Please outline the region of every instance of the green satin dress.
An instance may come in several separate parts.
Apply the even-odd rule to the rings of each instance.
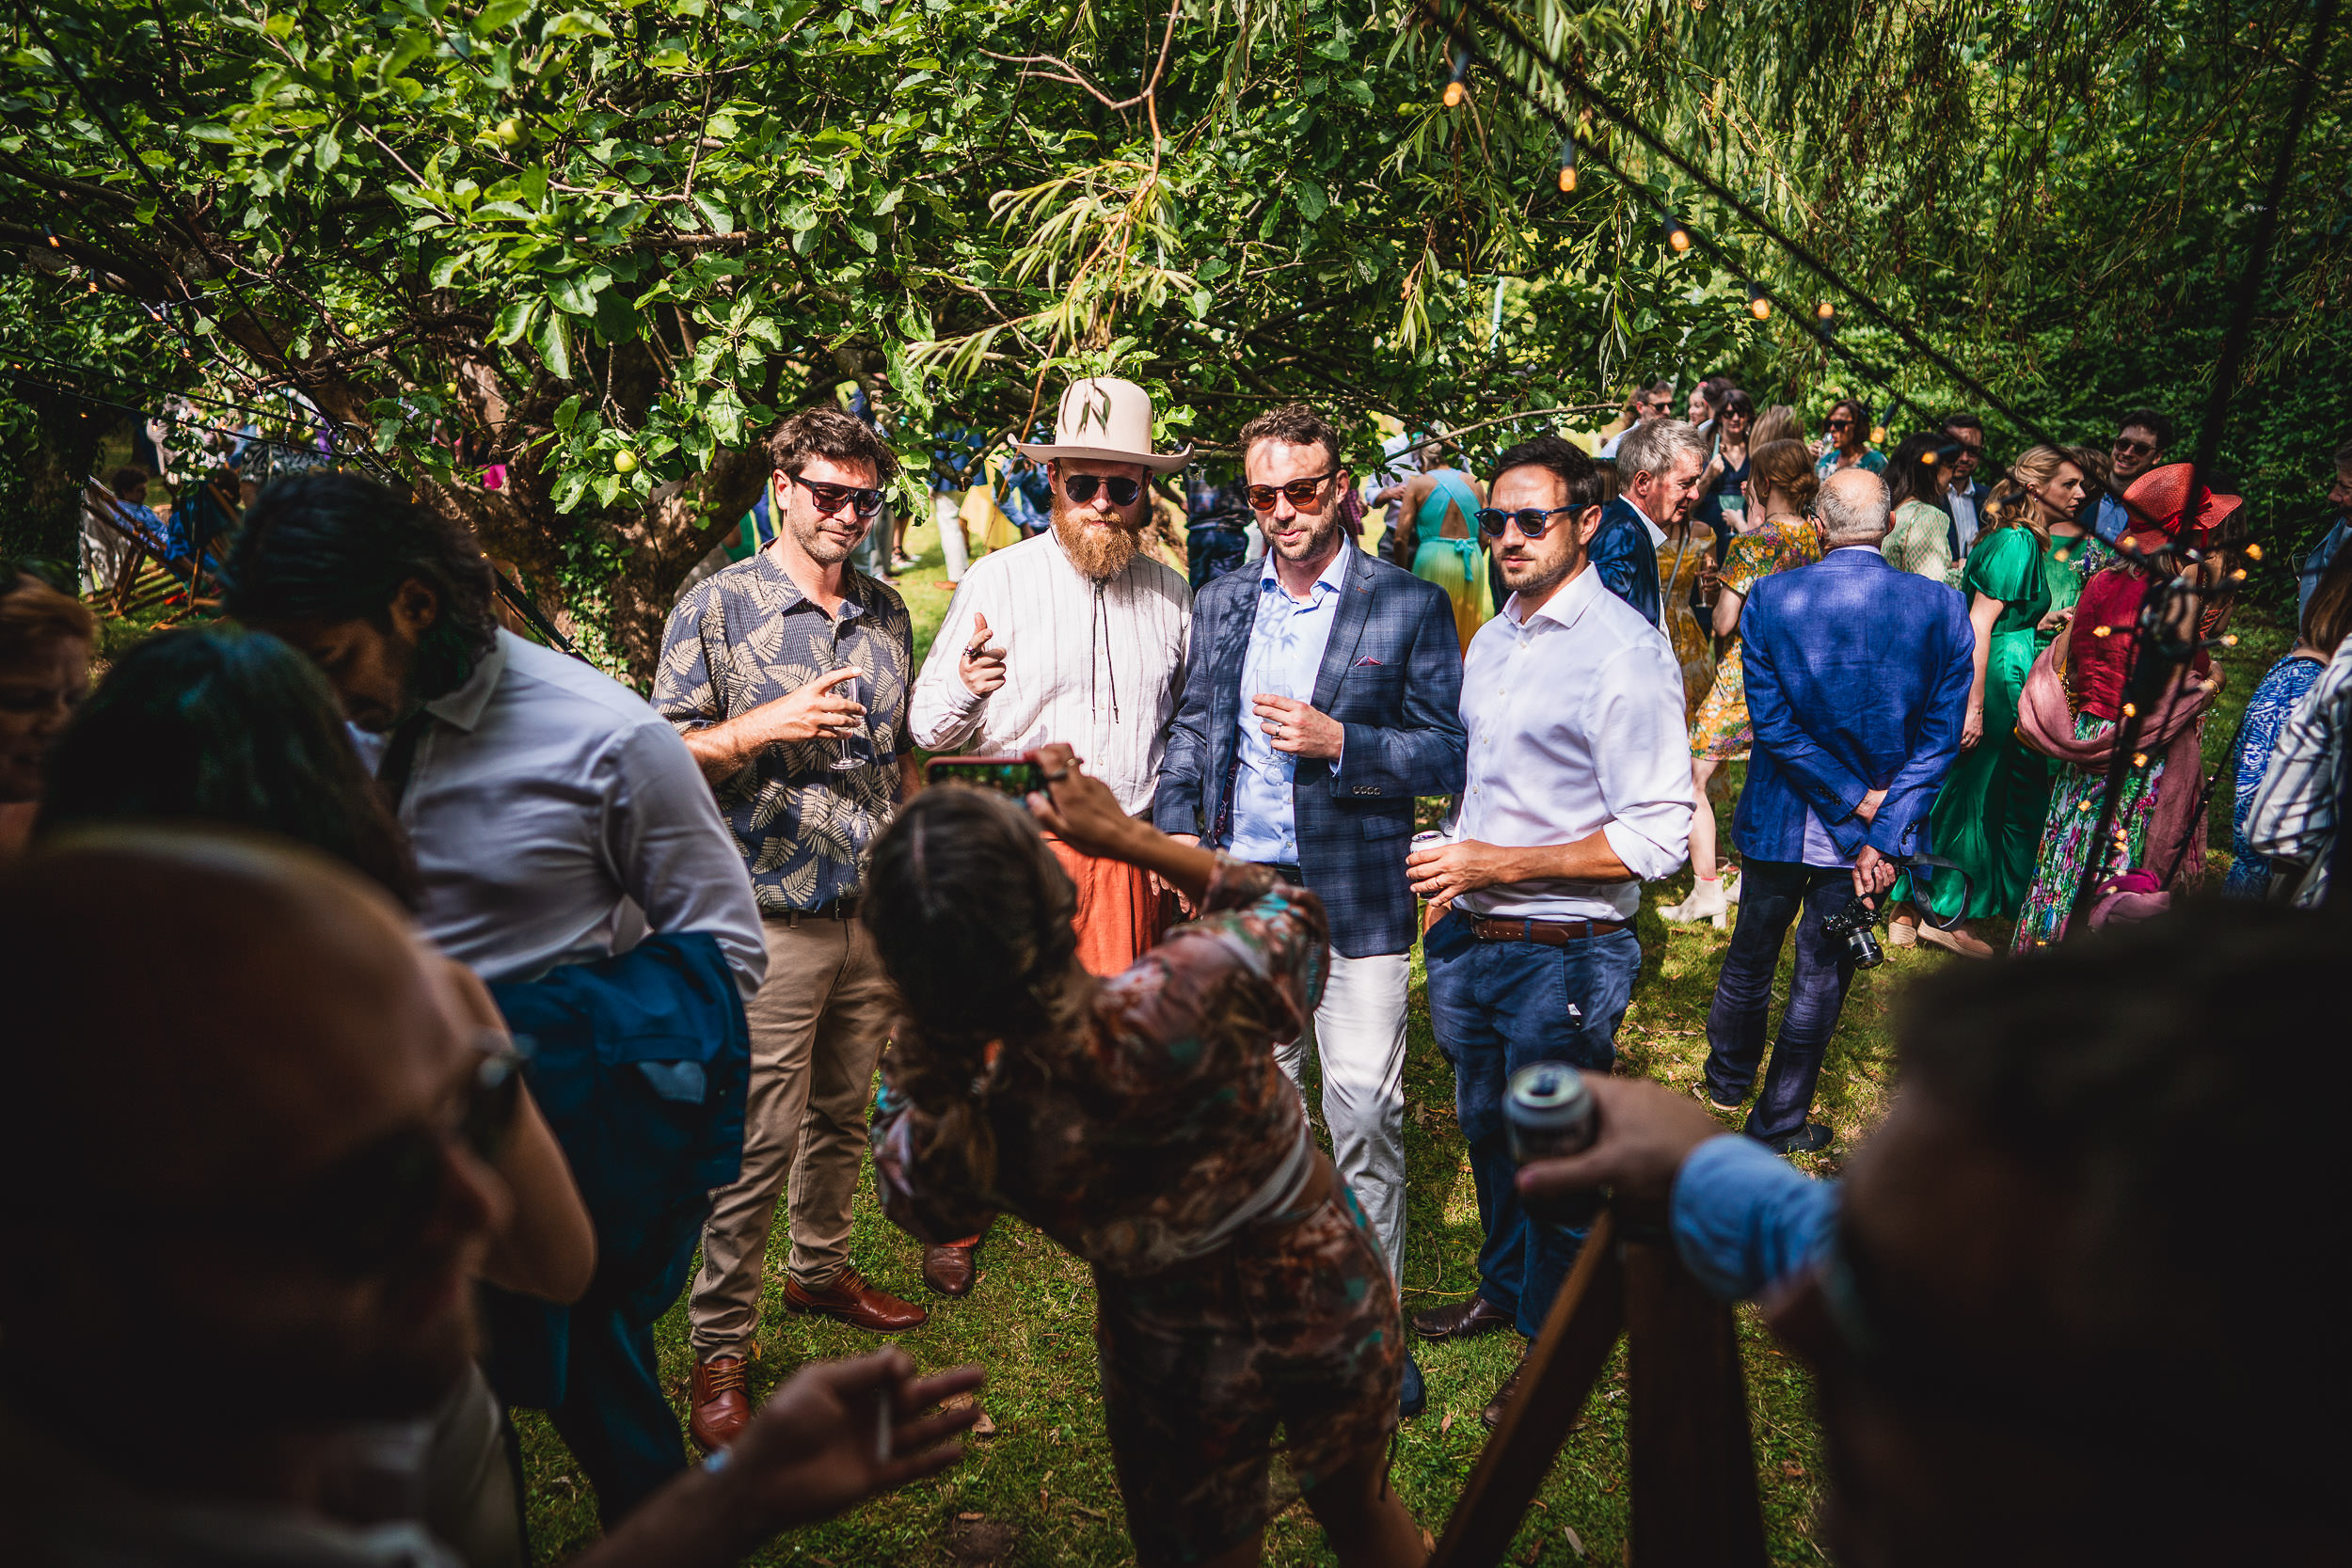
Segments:
[[[1963,911],[1960,879],[1947,871],[1937,872],[1927,890],[1927,901],[1940,918],[2013,919],[2026,896],[2053,785],[2049,760],[2018,741],[2014,730],[2019,696],[2042,641],[2036,628],[2053,603],[2044,548],[2031,530],[2011,526],[1979,540],[1967,558],[1960,587],[1971,606],[1979,594],[2004,604],[1992,633],[1987,661],[1982,738],[1974,749],[1961,752],[1939,795],[1931,818],[1934,853],[1964,869],[1969,886]]]

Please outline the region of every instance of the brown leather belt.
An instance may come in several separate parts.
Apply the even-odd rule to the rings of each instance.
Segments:
[[[1570,921],[1488,919],[1474,919],[1472,928],[1475,938],[1485,942],[1527,942],[1544,945],[1564,946],[1597,936],[1629,929],[1630,922],[1581,920]]]

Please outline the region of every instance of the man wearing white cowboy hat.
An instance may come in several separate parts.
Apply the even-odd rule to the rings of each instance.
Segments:
[[[929,750],[1002,755],[1053,740],[1068,743],[1132,814],[1148,817],[1183,672],[1190,618],[1190,594],[1183,575],[1140,551],[1151,515],[1150,480],[1184,467],[1192,449],[1163,454],[1152,450],[1152,404],[1144,388],[1121,378],[1095,377],[1077,380],[1063,393],[1053,444],[1013,443],[1024,455],[1045,463],[1051,486],[1049,531],[976,562],[963,578],[913,692],[911,721],[917,744]],[[1122,970],[1156,939],[1156,895],[1133,867],[1083,858],[1056,845],[1079,889],[1079,957],[1098,974]]]
[[[1133,815],[1148,817],[1183,674],[1192,600],[1184,576],[1140,550],[1150,515],[1149,480],[1184,467],[1191,451],[1153,452],[1151,396],[1131,381],[1104,377],[1075,382],[1062,397],[1054,444],[1014,444],[1024,455],[1045,462],[1051,487],[1049,530],[975,562],[957,591],[912,694],[910,720],[916,744],[930,751],[991,755],[1015,753],[1053,740],[1069,744]],[[1121,971],[1157,939],[1157,893],[1142,874],[1120,863],[1093,860],[1055,845],[1078,888],[1079,957],[1097,974]]]

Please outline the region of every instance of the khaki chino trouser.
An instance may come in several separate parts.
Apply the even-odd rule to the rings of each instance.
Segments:
[[[737,1182],[715,1193],[689,1307],[691,1342],[697,1360],[747,1354],[759,1327],[768,1243],[779,1196],[788,1193],[789,1274],[803,1289],[823,1289],[848,1265],[852,1207],[866,1132],[873,1077],[898,1005],[871,939],[856,920],[770,917],[764,921],[769,969],[761,988],[746,1008],[752,1054],[741,1171]]]

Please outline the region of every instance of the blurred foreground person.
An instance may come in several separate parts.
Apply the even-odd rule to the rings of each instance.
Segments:
[[[13,562],[0,561],[0,859],[19,849],[29,835],[40,798],[45,756],[87,690],[96,627],[92,615],[81,601]]]
[[[414,1420],[429,1413],[480,1349],[471,1282],[497,1267],[496,1241],[514,1199],[493,1163],[514,1126],[512,1058],[489,1051],[444,961],[413,937],[396,906],[351,872],[304,849],[194,832],[107,830],[49,842],[0,875],[0,985],[11,1001],[0,1062],[9,1084],[0,1157],[0,1558],[10,1565],[363,1564],[453,1568],[460,1560],[411,1515],[359,1513],[332,1493],[327,1457],[355,1424]],[[955,1461],[967,1411],[924,1416],[929,1404],[977,1384],[976,1368],[919,1380],[902,1354],[805,1369],[773,1397],[722,1465],[681,1477],[580,1560],[596,1564],[728,1564],[780,1528],[821,1518]],[[878,1458],[878,1401],[895,1416],[890,1458]],[[104,1106],[104,1139],[72,1107]],[[121,1289],[124,1255],[137,1258],[137,1291]],[[136,1356],[77,1351],[136,1345]]]
[[[1347,1568],[1421,1563],[1420,1531],[1386,1481],[1406,1349],[1381,1241],[1314,1137],[1273,1047],[1299,1037],[1315,1010],[1327,971],[1326,917],[1318,895],[1256,865],[1180,842],[1128,816],[1107,785],[1079,771],[1067,746],[1041,751],[1047,793],[1029,796],[1030,811],[990,792],[954,785],[925,790],[876,843],[863,918],[906,1003],[873,1132],[877,1179],[890,1217],[926,1241],[977,1232],[1002,1207],[1022,1214],[1093,1268],[1105,1421],[1138,1560],[1225,1567],[1257,1563],[1269,1517],[1268,1465],[1279,1421],[1289,1468]],[[1081,963],[1071,922],[1077,894],[1037,823],[1080,852],[1150,869],[1205,911],[1120,974],[1098,978]]]
[[[2331,1070],[2342,1045],[2334,975],[2350,933],[2336,917],[2238,905],[2186,910],[1995,966],[1950,966],[1915,985],[1900,1023],[1902,1092],[1838,1184],[1813,1181],[1662,1086],[1594,1078],[1601,1135],[1584,1156],[1529,1166],[1520,1182],[1530,1200],[1606,1184],[1621,1197],[1668,1200],[1677,1252],[1722,1296],[1765,1296],[1773,1330],[1812,1365],[1831,1474],[1824,1519],[1830,1556],[1851,1568],[2342,1563],[2348,1558],[2337,1490],[2352,1455],[2340,1415],[2352,1390],[2334,1343],[2342,1312],[2336,1248],[2314,1241],[2338,1229],[2347,1196],[2332,1101],[2309,1088]]]

